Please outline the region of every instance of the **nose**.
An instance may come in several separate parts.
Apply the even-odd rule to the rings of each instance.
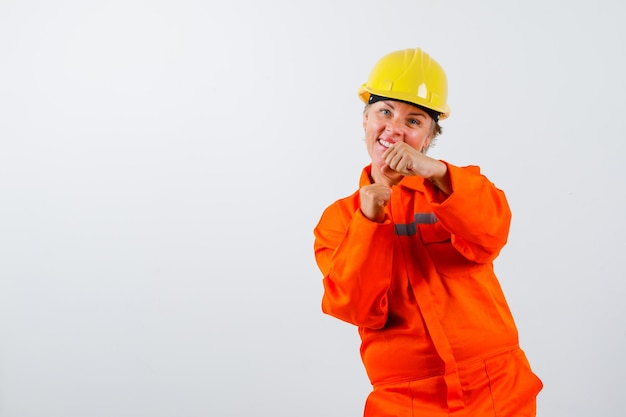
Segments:
[[[388,119],[386,126],[386,131],[395,136],[400,136],[402,133],[402,125],[400,120],[396,118],[393,119],[389,120]]]

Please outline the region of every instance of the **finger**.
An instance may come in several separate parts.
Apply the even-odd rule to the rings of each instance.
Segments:
[[[395,154],[389,155],[385,161],[390,168],[395,171],[398,171],[398,168],[401,162],[403,157],[402,154],[397,153],[393,153]]]
[[[390,196],[389,193],[383,193],[385,194],[381,194],[378,199],[378,203],[379,207],[384,207],[388,204],[390,200]]]
[[[397,147],[395,143],[393,143],[383,152],[382,157],[385,158],[396,153],[397,153]]]
[[[387,164],[386,164],[381,167],[381,172],[384,174],[388,175],[395,174],[395,170]]]

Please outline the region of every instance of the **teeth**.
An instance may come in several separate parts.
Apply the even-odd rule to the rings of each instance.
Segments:
[[[386,141],[382,139],[379,139],[379,143],[386,148],[389,148],[391,145],[391,143]]]

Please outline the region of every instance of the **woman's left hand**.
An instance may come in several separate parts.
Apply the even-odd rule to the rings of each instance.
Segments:
[[[398,142],[393,144],[384,152],[382,156],[389,168],[396,172],[405,176],[420,176],[426,178],[430,177],[435,173],[441,170],[441,165],[446,165],[441,162],[426,155],[404,142]]]
[[[430,157],[421,152],[404,142],[396,142],[389,147],[382,155],[388,168],[404,176],[418,176],[429,179],[439,188],[447,194],[451,193],[451,187],[446,164],[436,159]]]

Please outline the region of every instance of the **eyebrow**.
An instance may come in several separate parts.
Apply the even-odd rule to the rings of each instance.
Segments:
[[[407,115],[412,116],[419,116],[426,117],[427,115],[428,114],[424,111],[420,112],[411,112]],[[391,103],[394,101],[392,100],[384,100],[383,103],[390,107],[394,110],[396,110],[396,109]],[[407,103],[405,104],[409,104],[409,105],[411,104]]]

